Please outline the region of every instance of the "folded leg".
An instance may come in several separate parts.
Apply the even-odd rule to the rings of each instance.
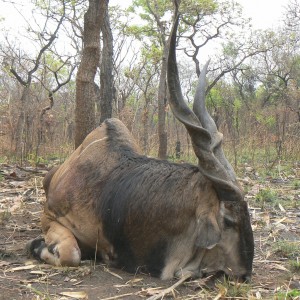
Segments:
[[[58,266],[79,266],[81,259],[81,252],[78,245],[76,240],[72,232],[67,228],[55,221],[53,221],[48,224],[48,229],[45,235],[45,239],[41,238],[31,241],[28,246],[30,254],[35,258],[50,264]]]

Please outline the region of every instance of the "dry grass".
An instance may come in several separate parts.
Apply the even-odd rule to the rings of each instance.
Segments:
[[[300,200],[299,189],[295,189],[294,182],[296,178],[286,176],[282,173],[282,178],[267,177],[264,181],[256,179],[255,170],[245,173],[242,181],[248,191],[246,199],[249,203],[252,219],[256,247],[253,280],[251,284],[245,285],[223,280],[198,279],[177,283],[176,281],[164,282],[144,274],[132,275],[119,270],[111,269],[104,265],[85,260],[79,268],[59,268],[43,264],[27,259],[24,249],[27,241],[38,236],[40,232],[39,218],[44,200],[44,194],[40,184],[45,170],[39,170],[38,174],[34,168],[24,170],[13,166],[1,165],[2,177],[0,184],[0,285],[1,292],[0,299],[143,299],[147,298],[154,299],[169,298],[186,299],[299,299],[297,292],[300,288],[299,259],[300,239],[299,204]],[[263,207],[257,199],[257,195],[261,195],[264,189],[277,196],[264,202]]]

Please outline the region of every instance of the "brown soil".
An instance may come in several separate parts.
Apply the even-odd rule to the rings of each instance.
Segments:
[[[39,224],[39,218],[44,200],[44,194],[40,184],[46,171],[41,169],[36,173],[34,169],[21,169],[17,167],[5,165],[0,165],[0,170],[2,174],[0,182],[0,299],[129,299],[138,299],[147,298],[159,291],[173,285],[176,281],[162,281],[144,274],[129,274],[120,270],[109,268],[100,263],[91,261],[83,261],[79,268],[59,268],[40,263],[27,257],[25,248],[28,241],[39,236],[41,232]],[[300,270],[291,266],[291,261],[299,262],[300,250],[300,190],[291,185],[291,180],[271,179],[261,184],[248,177],[244,180],[249,192],[246,197],[249,201],[255,238],[256,250],[252,283],[248,285],[240,285],[236,283],[205,279],[194,280],[185,282],[164,298],[191,299],[300,299]],[[277,192],[277,203],[258,203],[253,200],[259,191],[266,187]],[[285,249],[286,245],[293,248]]]

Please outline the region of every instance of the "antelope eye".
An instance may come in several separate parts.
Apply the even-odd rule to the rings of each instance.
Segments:
[[[224,219],[224,223],[225,227],[230,228],[231,228],[236,226],[237,222],[233,219],[231,217],[225,216]]]

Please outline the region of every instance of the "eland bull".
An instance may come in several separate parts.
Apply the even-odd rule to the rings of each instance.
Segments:
[[[225,157],[221,147],[222,137],[205,107],[205,87],[207,64],[202,70],[195,97],[193,111],[188,107],[183,98],[180,86],[176,58],[176,34],[179,17],[176,17],[170,42],[167,76],[171,108],[177,119],[184,124],[191,138],[194,151],[199,161],[198,166],[187,164],[177,164],[144,156],[127,128],[118,119],[109,119],[89,134],[83,142],[61,166],[50,171],[46,176],[43,183],[47,198],[41,221],[44,238],[36,239],[29,243],[29,250],[33,256],[50,264],[62,266],[78,266],[83,258],[96,256],[106,263],[122,268],[130,272],[145,271],[164,280],[189,274],[194,277],[203,276],[220,271],[239,280],[248,280],[251,276],[254,251],[253,235],[247,205],[233,169]]]

